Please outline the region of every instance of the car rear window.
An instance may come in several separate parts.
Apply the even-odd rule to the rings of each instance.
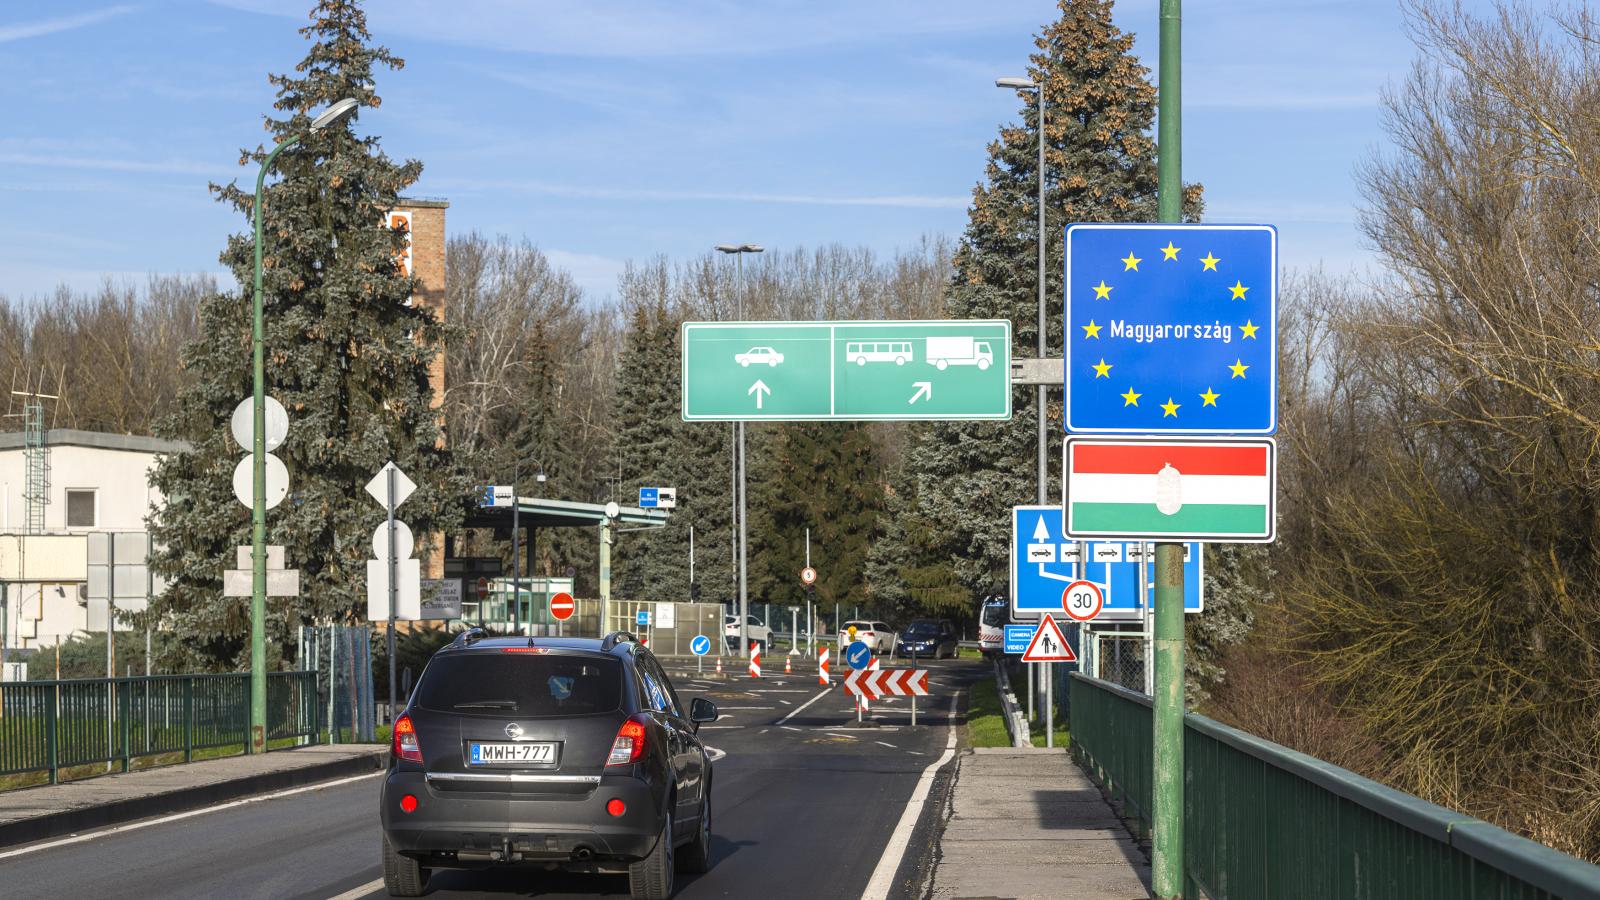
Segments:
[[[434,658],[426,668],[417,688],[416,705],[431,710],[470,713],[503,713],[525,717],[581,715],[614,711],[620,707],[622,695],[621,661],[610,657],[533,654],[490,650],[482,652],[442,654]]]

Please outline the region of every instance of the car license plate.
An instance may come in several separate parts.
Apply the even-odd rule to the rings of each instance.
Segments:
[[[510,764],[551,764],[555,762],[555,752],[556,744],[552,742],[523,742],[491,743],[469,742],[469,762],[474,765]]]

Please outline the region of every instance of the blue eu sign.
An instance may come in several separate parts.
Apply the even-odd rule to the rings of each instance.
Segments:
[[[1272,434],[1276,428],[1276,230],[1266,225],[1080,224],[1067,227],[1065,262],[1067,336],[1064,366],[1067,432],[1150,434]]]

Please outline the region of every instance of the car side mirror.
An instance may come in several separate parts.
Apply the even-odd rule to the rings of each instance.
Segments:
[[[697,725],[715,722],[719,718],[719,713],[714,703],[703,698],[698,697],[691,699],[690,714],[690,721]]]

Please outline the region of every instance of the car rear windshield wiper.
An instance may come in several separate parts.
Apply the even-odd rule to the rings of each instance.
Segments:
[[[516,700],[479,700],[454,704],[455,709],[481,708],[492,709],[515,709],[519,706]]]

